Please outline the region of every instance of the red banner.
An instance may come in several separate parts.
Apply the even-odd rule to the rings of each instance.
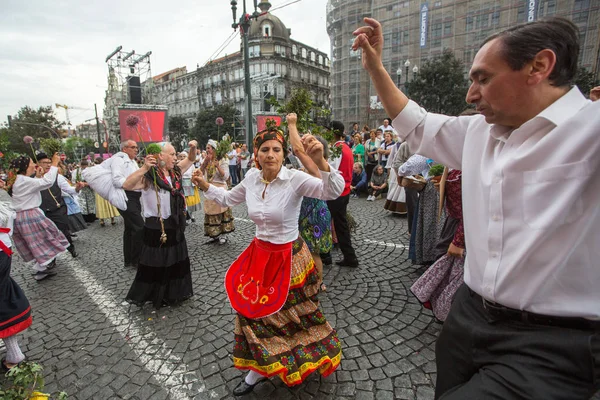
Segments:
[[[139,142],[162,142],[166,129],[166,110],[151,110],[129,109],[118,109],[121,138],[121,141],[132,140]],[[127,122],[128,117],[130,121],[136,121],[136,124],[129,125]],[[131,116],[138,117],[132,119]]]
[[[256,116],[257,126],[257,132],[260,132],[266,129],[267,126],[266,123],[268,119],[275,121],[276,125],[279,127],[282,121],[282,117],[275,115],[258,115]]]

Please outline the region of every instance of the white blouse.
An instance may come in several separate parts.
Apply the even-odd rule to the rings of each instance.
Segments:
[[[158,217],[157,197],[153,182],[148,188],[142,190],[141,201],[144,218],[154,217]],[[171,216],[170,198],[171,194],[165,190],[159,189],[158,191],[161,204],[161,217],[165,220]],[[170,185],[171,183],[171,177],[166,177]]]
[[[304,196],[326,200],[332,200],[338,198],[344,189],[344,179],[337,169],[331,168],[331,172],[320,171],[322,179],[315,178],[302,171],[292,170],[282,167],[276,178],[268,186],[261,182],[263,176],[261,170],[251,169],[247,174],[244,180],[230,191],[211,185],[205,194],[207,199],[215,201],[223,207],[230,207],[245,202],[247,203],[249,217],[256,225],[256,238],[275,244],[287,243],[296,240],[299,234],[298,222],[302,200]]]
[[[52,187],[56,180],[58,171],[57,167],[52,166],[48,172],[41,178],[33,178],[23,175],[18,175],[12,189],[12,201],[13,207],[16,212],[33,209],[39,207],[42,201],[41,191]]]

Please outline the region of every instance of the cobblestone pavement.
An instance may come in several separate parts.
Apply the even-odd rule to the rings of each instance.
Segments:
[[[252,239],[254,228],[243,206],[234,208],[236,230],[226,245],[204,244],[201,215],[186,231],[192,266],[195,297],[179,306],[155,311],[149,304],[141,309],[123,302],[136,271],[122,267],[122,220],[115,226],[99,227],[97,222],[79,234],[76,244],[80,256],[75,261],[66,255],[59,260],[58,276],[38,283],[31,278],[29,269],[16,256],[13,262],[13,276],[22,285],[32,304],[34,324],[20,336],[20,342],[28,360],[43,363],[47,391],[65,390],[71,399],[228,399],[243,373],[232,367],[233,314],[223,288],[223,278],[227,267]],[[343,343],[343,359],[340,369],[325,379],[314,373],[304,384],[289,389],[277,378],[259,384],[246,399],[432,399],[435,379],[434,343],[440,328],[429,311],[423,309],[409,292],[409,287],[422,271],[406,261],[407,247],[406,220],[383,210],[383,201],[367,202],[363,199],[351,200],[350,209],[358,224],[358,231],[352,238],[361,264],[358,269],[325,267],[327,292],[321,295],[321,304],[329,321],[336,328]]]

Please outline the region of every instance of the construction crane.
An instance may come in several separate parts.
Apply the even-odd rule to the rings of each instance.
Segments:
[[[66,117],[66,121],[68,126],[71,126],[71,123],[69,117],[69,109],[88,110],[90,110],[88,108],[76,107],[69,106],[61,104],[55,103],[56,108],[63,108],[65,111]]]

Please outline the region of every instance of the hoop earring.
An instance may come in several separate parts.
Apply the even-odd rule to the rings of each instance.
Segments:
[[[160,167],[162,167],[166,166],[166,162],[164,161],[160,161],[159,164]]]

